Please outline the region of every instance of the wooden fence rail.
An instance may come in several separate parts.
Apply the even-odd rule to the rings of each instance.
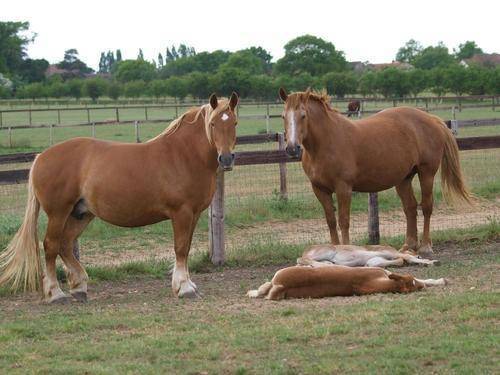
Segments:
[[[286,163],[300,161],[300,158],[289,158],[284,150],[284,138],[282,133],[272,133],[270,134],[254,135],[237,137],[237,144],[251,144],[267,142],[278,142],[278,149],[274,150],[236,152],[235,161],[236,166],[267,164],[280,164],[280,195],[283,199],[287,199],[286,180]],[[216,191],[209,210],[209,244],[210,258],[214,264],[223,264],[225,257],[224,212],[224,171],[218,172]],[[481,137],[457,138],[457,143],[460,150],[472,150],[500,148],[500,136],[486,136]],[[378,210],[378,199],[376,193],[369,193],[369,202],[368,233],[370,243],[378,243],[380,236]],[[28,179],[29,169],[0,171],[0,185],[25,183]],[[0,164],[21,163],[33,161],[37,153],[20,153],[22,154],[0,155]]]

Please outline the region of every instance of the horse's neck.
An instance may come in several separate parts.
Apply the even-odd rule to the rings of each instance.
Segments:
[[[309,114],[309,124],[307,132],[307,137],[303,143],[306,151],[313,156],[325,148],[344,153],[350,151],[350,144],[353,138],[354,126],[350,121],[338,113],[334,112],[330,114],[326,113],[323,108],[316,107],[311,110]]]
[[[173,133],[160,135],[154,142],[162,149],[166,152],[175,149],[179,156],[185,155],[189,160],[197,159],[200,164],[211,170],[216,171],[218,167],[217,158],[217,151],[215,146],[209,142],[206,134],[204,120],[203,116],[198,116],[196,123],[191,123],[194,119],[189,116],[183,120],[187,123],[181,124]]]

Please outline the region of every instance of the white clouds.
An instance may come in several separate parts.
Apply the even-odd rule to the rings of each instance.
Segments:
[[[369,60],[373,62],[384,62],[392,60],[399,47],[412,37],[425,45],[434,44],[441,40],[451,49],[466,40],[475,40],[486,52],[500,51],[497,22],[497,16],[500,12],[500,3],[480,0],[464,5],[457,1],[351,1],[270,1],[256,0],[244,2],[231,1],[158,1],[144,0],[137,2],[90,0],[76,4],[58,0],[54,1],[18,0],[14,2],[4,0],[0,12],[0,20],[28,20],[31,24],[31,30],[38,34],[36,41],[29,49],[29,54],[34,57],[44,57],[53,62],[61,60],[65,49],[77,48],[83,60],[96,68],[101,51],[120,48],[124,58],[136,58],[139,48],[143,49],[146,59],[153,59],[169,45],[183,43],[194,46],[197,51],[218,49],[235,50],[255,45],[259,45],[270,50],[275,59],[283,56],[283,45],[292,38],[305,33],[313,34],[333,42],[337,48],[344,51],[348,60]]]

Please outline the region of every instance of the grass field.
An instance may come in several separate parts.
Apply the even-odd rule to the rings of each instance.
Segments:
[[[437,254],[442,261],[442,267],[403,269],[419,277],[447,277],[451,283],[443,288],[435,288],[408,295],[382,295],[314,300],[295,300],[275,302],[249,300],[244,295],[246,291],[259,285],[285,264],[291,264],[302,249],[292,248],[262,250],[258,257],[253,253],[241,253],[221,269],[213,270],[201,258],[191,268],[199,271],[192,278],[205,294],[202,300],[182,301],[174,299],[162,279],[165,270],[133,267],[114,273],[109,270],[91,270],[90,303],[83,305],[49,306],[39,303],[36,295],[4,295],[0,300],[0,368],[7,373],[190,373],[204,374],[235,373],[239,374],[268,373],[286,374],[305,373],[328,374],[340,372],[399,373],[498,373],[498,315],[499,292],[498,287],[499,249],[498,224],[487,228],[448,233],[436,241]]]
[[[3,127],[0,131],[0,154],[27,151],[39,151],[49,146],[49,127],[34,129],[15,129],[16,126],[29,124],[28,112],[15,112],[2,114]],[[242,105],[239,112],[242,118],[237,129],[238,135],[254,134],[267,131],[267,126],[264,119],[249,118],[245,119],[244,116],[261,115],[266,115],[266,106]],[[150,139],[162,131],[169,123],[152,123],[146,121],[144,109],[125,108],[120,110],[120,121],[127,121],[136,120],[140,121],[140,137],[143,142]],[[129,142],[135,141],[135,132],[133,124],[119,124],[96,126],[96,138]],[[91,126],[78,126],[67,128],[55,126],[53,130],[53,143],[79,136],[92,136]],[[462,120],[498,117],[498,111],[493,111],[490,107],[482,108],[468,108],[456,113],[456,118]],[[87,110],[83,107],[78,111],[61,111],[61,124],[68,125],[87,122]],[[32,125],[58,124],[57,110],[45,112],[32,112]],[[500,134],[499,126],[460,128],[459,136],[485,135]],[[148,120],[175,118],[175,108],[149,108],[148,113]],[[113,108],[98,110],[91,110],[90,115],[91,121],[112,121],[117,117]],[[283,132],[283,121],[278,118],[272,118],[269,123],[269,130]],[[450,110],[441,110],[437,107],[431,112],[445,119],[453,118]],[[380,109],[391,106],[392,102],[374,103],[372,107],[367,104],[367,109]],[[270,107],[270,115],[280,115],[284,106],[278,104]],[[345,109],[347,103],[336,103],[341,110]],[[6,129],[9,126],[13,128],[10,138]],[[406,105],[413,105],[409,101]],[[182,108],[178,113],[182,113]]]
[[[49,306],[39,303],[37,295],[14,295],[0,288],[0,373],[238,373],[321,373],[355,372],[388,373],[497,373],[499,368],[498,289],[500,214],[500,149],[461,152],[462,166],[470,187],[480,199],[476,207],[452,209],[443,204],[438,183],[432,230],[435,250],[443,265],[438,268],[410,268],[406,270],[420,277],[448,277],[450,285],[413,294],[273,302],[248,300],[243,294],[271,277],[277,269],[294,263],[306,243],[326,241],[327,231],[321,207],[314,196],[299,163],[287,164],[288,200],[279,198],[278,165],[238,167],[226,175],[226,236],[228,244],[225,267],[213,268],[207,256],[207,215],[203,214],[198,225],[189,262],[193,278],[205,296],[198,301],[180,301],[173,298],[165,276],[172,265],[172,232],[169,222],[141,228],[120,228],[95,220],[81,237],[81,255],[90,277],[90,301],[87,305]],[[0,186],[0,249],[4,248],[19,226],[25,206],[26,185]],[[392,189],[379,194],[382,241],[398,248],[403,242],[404,221],[399,200]],[[43,150],[49,143],[46,129],[13,130],[14,148],[7,148],[6,131],[0,131],[0,153]],[[351,233],[358,244],[366,241],[366,193],[353,196]],[[97,126],[97,138],[134,141],[133,125]],[[54,142],[90,134],[90,127],[54,128]],[[238,134],[254,134],[265,130],[264,120],[246,119],[239,122]],[[460,128],[460,136],[499,134],[500,127]],[[141,124],[141,139],[146,140],[159,133],[167,124]],[[466,118],[495,117],[495,112],[484,108],[480,110],[466,110],[456,115]],[[282,120],[272,119],[270,130],[282,131]],[[276,148],[273,143],[238,149]],[[40,232],[44,230],[46,220],[42,215]],[[28,163],[7,168],[28,168]],[[64,280],[64,271],[59,265],[59,277]]]

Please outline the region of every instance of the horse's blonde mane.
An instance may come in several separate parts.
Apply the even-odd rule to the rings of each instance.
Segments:
[[[195,125],[199,120],[200,115],[204,120],[205,133],[210,144],[212,144],[212,136],[210,124],[214,116],[228,109],[229,107],[229,100],[223,99],[219,100],[219,104],[215,110],[209,105],[211,104],[206,104],[200,107],[191,108],[186,112],[176,119],[173,120],[166,129],[155,137],[149,140],[148,142],[152,141],[164,136],[169,136],[175,133],[183,124]],[[195,115],[192,121],[186,121],[186,117],[191,114],[195,114]]]
[[[289,94],[286,101],[287,105],[295,109],[299,108],[300,104],[306,104],[310,100],[317,102],[322,105],[326,112],[333,112],[338,113],[338,110],[331,107],[330,102],[330,98],[326,91],[327,90],[317,91],[308,89],[304,92],[297,92]]]

